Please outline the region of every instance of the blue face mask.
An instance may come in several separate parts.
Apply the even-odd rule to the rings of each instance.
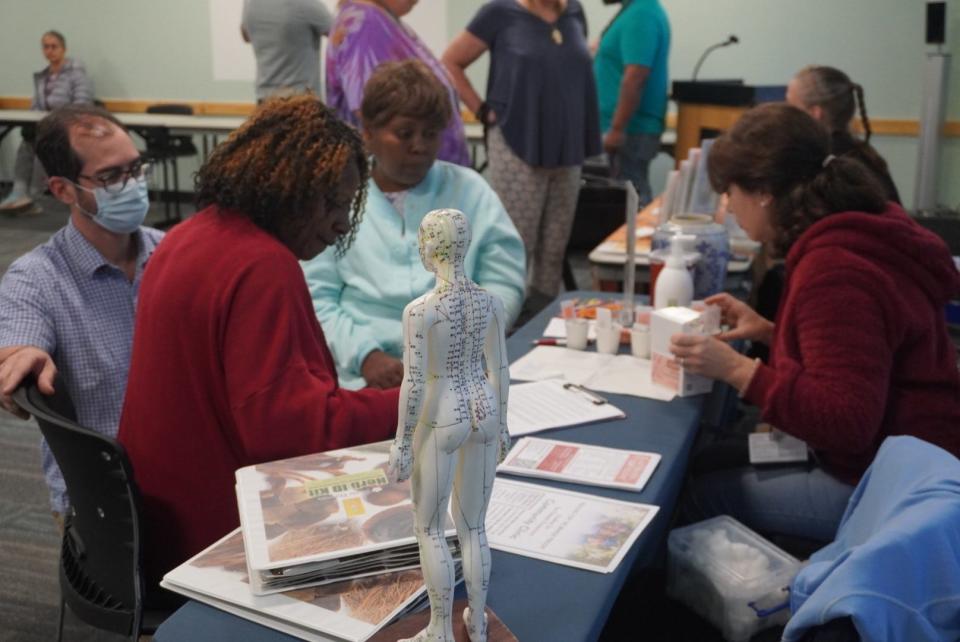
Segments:
[[[88,212],[78,204],[78,208],[96,223],[109,231],[119,234],[127,234],[136,231],[143,222],[149,208],[147,181],[144,176],[138,179],[128,180],[122,190],[116,193],[108,192],[104,187],[98,187],[92,190],[74,183],[76,187],[93,193],[97,204],[97,210],[95,214]]]

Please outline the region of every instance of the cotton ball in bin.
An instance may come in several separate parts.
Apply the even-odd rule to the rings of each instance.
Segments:
[[[758,549],[747,544],[731,541],[726,531],[722,529],[712,530],[702,529],[691,534],[692,556],[695,564],[704,569],[709,569],[718,563],[722,564],[727,572],[733,573],[744,579],[755,578],[767,574],[770,570],[770,560]]]

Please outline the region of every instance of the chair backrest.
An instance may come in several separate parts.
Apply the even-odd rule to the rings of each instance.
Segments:
[[[155,104],[147,106],[145,110],[146,113],[161,114],[190,115],[194,115],[194,110],[190,105],[180,104],[165,103],[163,104]]]
[[[169,130],[153,128],[142,129],[142,134],[147,146],[147,153],[156,157],[162,157],[189,156],[197,154],[197,149],[193,142],[193,137],[189,135],[170,135]],[[192,106],[185,104],[164,103],[149,105],[145,108],[146,113],[155,114],[194,115]]]
[[[42,394],[33,381],[28,381],[13,394],[16,403],[34,416],[63,474],[71,505],[65,524],[61,555],[60,581],[63,600],[79,618],[98,628],[135,636],[140,632],[144,593],[141,569],[140,500],[131,465],[123,447],[115,440],[78,425],[72,418],[74,409],[63,392],[66,387],[62,381],[55,382],[56,397],[48,397]]]
[[[622,181],[598,176],[585,174],[578,197],[575,214],[566,251],[575,250],[590,251],[599,244],[611,233],[624,224],[626,205],[626,190]]]

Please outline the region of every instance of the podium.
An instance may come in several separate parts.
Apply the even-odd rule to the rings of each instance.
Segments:
[[[718,80],[714,81],[673,81],[671,98],[678,104],[676,131],[675,158],[677,167],[687,156],[690,148],[699,146],[702,139],[715,137],[731,126],[747,109],[764,102],[779,102],[785,100],[786,86],[746,86],[742,80]]]

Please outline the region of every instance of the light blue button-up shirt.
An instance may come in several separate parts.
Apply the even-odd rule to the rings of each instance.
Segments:
[[[117,435],[131,354],[137,296],[144,265],[164,234],[160,231],[142,227],[137,234],[138,254],[135,278],[130,283],[123,271],[108,262],[70,222],[45,243],[14,261],[0,282],[0,347],[23,345],[35,346],[51,354],[67,387],[81,425],[112,437]],[[46,443],[42,440],[42,463],[54,511],[63,513],[68,505],[64,479]]]

